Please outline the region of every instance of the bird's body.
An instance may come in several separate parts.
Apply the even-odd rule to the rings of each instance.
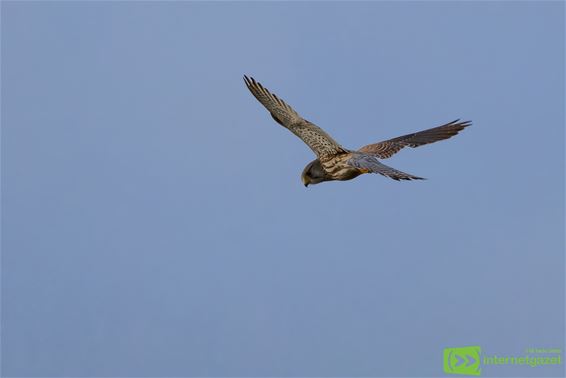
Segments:
[[[310,182],[308,183],[313,184],[324,181],[341,180],[341,181],[350,180],[358,176],[363,173],[361,170],[348,164],[348,161],[351,157],[352,152],[346,152],[331,157],[323,162],[318,159],[316,159],[309,163],[305,168],[302,175],[304,177],[310,177],[311,179],[318,178],[323,179],[317,182]]]
[[[345,153],[334,156],[323,162],[321,162],[321,165],[328,174],[328,180],[342,180],[340,181],[350,180],[366,172],[347,163],[352,159],[352,156],[357,152],[347,152]]]
[[[438,127],[372,144],[363,147],[358,150],[349,150],[340,145],[323,130],[314,124],[304,119],[286,103],[270,92],[252,78],[244,76],[244,80],[249,90],[267,109],[276,122],[288,129],[305,142],[317,156],[315,160],[309,163],[304,169],[301,177],[304,185],[315,184],[326,181],[340,180],[341,181],[350,180],[364,173],[378,173],[396,180],[418,180],[423,178],[402,172],[381,163],[378,159],[388,158],[404,147],[416,147],[452,137],[472,123],[457,120]]]

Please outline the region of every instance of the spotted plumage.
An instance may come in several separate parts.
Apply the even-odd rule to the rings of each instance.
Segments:
[[[250,77],[244,76],[244,80],[249,90],[256,98],[270,113],[274,120],[295,134],[308,145],[318,158],[308,164],[303,171],[301,178],[305,186],[326,181],[339,180],[343,181],[352,179],[364,173],[377,173],[396,180],[418,180],[423,178],[402,172],[381,163],[378,159],[387,159],[405,147],[416,147],[449,138],[457,134],[466,127],[471,125],[470,121],[461,122],[456,120],[441,126],[368,145],[361,148],[357,151],[344,148],[322,129],[301,117],[295,110],[277,96],[271,93],[257,81]]]

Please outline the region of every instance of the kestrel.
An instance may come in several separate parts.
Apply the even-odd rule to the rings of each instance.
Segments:
[[[249,90],[264,107],[268,110],[275,121],[299,137],[315,154],[317,158],[306,165],[302,173],[301,178],[304,185],[315,184],[326,181],[339,180],[343,181],[352,179],[364,173],[377,173],[396,180],[419,180],[423,178],[399,171],[381,163],[378,159],[387,159],[405,147],[416,147],[449,138],[457,134],[466,127],[471,126],[471,121],[461,122],[457,120],[437,127],[364,146],[358,150],[351,150],[344,148],[322,129],[301,117],[294,109],[251,77],[244,76],[244,80]]]

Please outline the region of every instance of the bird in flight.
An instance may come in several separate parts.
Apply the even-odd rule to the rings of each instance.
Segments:
[[[423,178],[399,171],[381,163],[378,159],[387,159],[405,147],[416,147],[449,138],[457,134],[466,127],[471,126],[471,121],[460,122],[456,120],[437,127],[364,146],[357,150],[351,150],[344,148],[322,129],[301,117],[294,109],[251,77],[244,76],[245,84],[258,101],[268,110],[275,121],[299,137],[315,154],[317,158],[306,165],[302,173],[301,178],[305,187],[327,181],[339,180],[341,181],[350,180],[364,173],[377,173],[395,180],[422,180]]]

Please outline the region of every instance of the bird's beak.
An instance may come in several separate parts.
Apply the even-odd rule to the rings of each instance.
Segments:
[[[308,183],[304,183],[304,186],[307,187],[308,187],[309,184]]]

